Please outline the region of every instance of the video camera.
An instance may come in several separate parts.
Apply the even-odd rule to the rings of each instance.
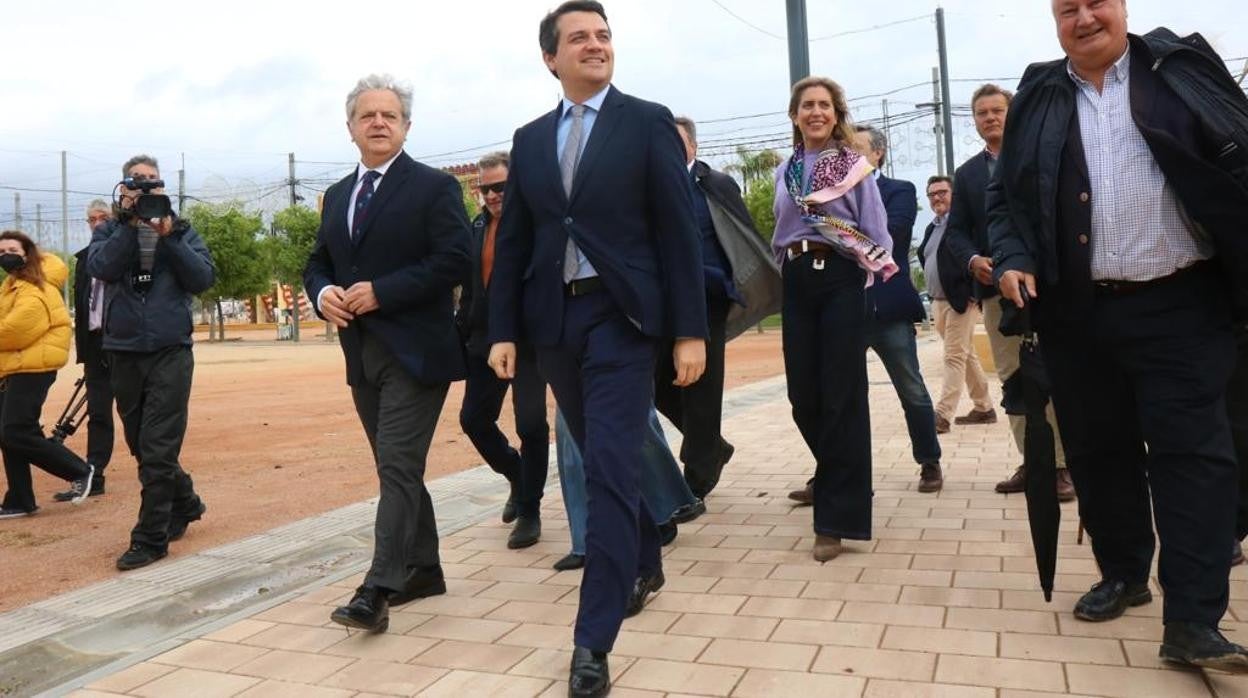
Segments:
[[[120,216],[127,217],[131,216],[144,220],[152,220],[161,219],[171,215],[173,211],[171,201],[167,195],[151,193],[157,189],[163,189],[165,185],[164,181],[160,179],[137,179],[133,177],[127,177],[120,182],[118,186],[142,192],[139,196],[135,198],[134,206],[130,209],[119,208]]]

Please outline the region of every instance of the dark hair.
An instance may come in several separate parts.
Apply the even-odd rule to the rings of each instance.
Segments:
[[[951,177],[944,175],[936,175],[929,177],[925,188],[925,192],[929,190],[933,184],[943,182],[949,184],[952,190],[953,185],[953,181]]]
[[[574,12],[592,12],[601,16],[604,22],[608,22],[603,5],[595,0],[568,0],[550,12],[544,17],[539,26],[539,44],[543,53],[552,56],[556,54],[559,42],[558,19],[563,15]]]
[[[878,167],[881,170],[887,161],[888,151],[888,139],[886,134],[873,126],[868,124],[859,124],[855,126],[856,133],[868,133],[870,140],[870,148],[874,151],[879,151],[881,155]]]
[[[839,84],[826,77],[808,76],[794,84],[792,88],[788,111],[790,118],[796,116],[802,93],[808,88],[821,87],[827,90],[831,95],[837,123],[832,130],[832,140],[847,145],[852,143],[852,135],[855,131],[849,112],[844,91]],[[794,123],[793,128],[793,141],[795,146],[802,143],[803,139],[799,127]]]
[[[15,278],[26,281],[40,287],[44,284],[45,280],[41,262],[41,255],[35,242],[22,232],[11,230],[0,232],[0,240],[16,240],[22,245],[27,264],[11,273]]]
[[[1013,94],[1011,91],[1004,89],[993,83],[988,83],[981,86],[973,93],[971,103],[973,112],[977,101],[982,98],[999,95],[1004,97],[1008,107],[1013,100]]]

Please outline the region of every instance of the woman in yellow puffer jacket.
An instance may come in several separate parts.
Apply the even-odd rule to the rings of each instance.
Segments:
[[[69,482],[80,495],[70,501],[80,504],[89,492],[95,469],[59,443],[46,439],[39,421],[43,406],[58,369],[67,363],[71,331],[69,317],[60,290],[67,279],[68,269],[58,257],[41,254],[32,240],[19,231],[0,232],[0,267],[7,275],[0,285],[0,445],[8,487],[0,508],[0,519],[29,516],[37,510],[31,478],[31,464]]]

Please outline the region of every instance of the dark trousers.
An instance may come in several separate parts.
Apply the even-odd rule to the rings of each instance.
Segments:
[[[637,577],[651,575],[661,569],[659,536],[655,523],[640,494],[639,483],[643,445],[652,400],[656,342],[638,332],[605,290],[566,300],[561,342],[554,347],[537,347],[539,368],[549,382],[572,437],[582,452],[588,502],[586,557],[574,637],[576,645],[599,651],[610,651],[618,634],[629,595]]]
[[[142,487],[140,511],[130,542],[160,549],[167,548],[169,523],[174,514],[193,514],[199,506],[191,478],[180,465],[180,454],[187,426],[189,399],[194,367],[193,353],[189,346],[177,345],[149,353],[113,352],[109,354],[112,383],[127,445],[138,462],[139,478]]]
[[[725,364],[726,320],[731,301],[725,298],[708,298],[707,305],[709,335],[706,344],[706,368],[700,380],[684,388],[673,385],[675,374],[674,362],[670,360],[674,346],[674,339],[661,343],[655,371],[655,407],[684,434],[679,456],[684,466],[684,477],[690,489],[697,498],[705,498],[717,484],[731,447],[723,438],[721,431]]]
[[[1153,523],[1160,539],[1159,578],[1165,594],[1164,620],[1194,622],[1215,627],[1227,608],[1231,533],[1234,524],[1238,478],[1224,396],[1235,357],[1225,293],[1208,274],[1194,273],[1121,295],[1098,295],[1085,322],[1073,320],[1072,308],[1044,308],[1041,339],[1069,469],[1080,496],[1079,508],[1103,577],[1133,583],[1147,581],[1155,545]]]
[[[102,348],[102,337],[100,332],[93,332],[88,335],[89,348],[83,353],[82,360],[84,371],[87,406],[87,445],[86,460],[95,466],[97,476],[101,476],[111,460],[115,439],[114,418],[114,396],[110,378],[111,374],[108,358]]]
[[[1239,500],[1237,510],[1235,534],[1238,541],[1248,536],[1248,329],[1243,322],[1238,322],[1234,333],[1237,351],[1236,364],[1228,385],[1226,400],[1236,458],[1239,468]]]
[[[374,556],[364,584],[396,591],[403,590],[409,573],[439,566],[437,529],[432,501],[423,481],[428,451],[450,384],[425,385],[413,378],[383,342],[368,331],[361,331],[362,382],[352,386],[352,397],[373,452],[380,485],[380,496],[375,521]]]
[[[817,534],[865,541],[871,538],[871,443],[864,333],[864,273],[852,262],[834,254],[822,259],[808,253],[786,262],[783,268],[783,348],[787,385],[795,423],[816,461],[814,488],[814,529]]]
[[[56,371],[13,374],[0,380],[0,445],[8,487],[2,503],[4,508],[32,511],[36,509],[30,466],[34,465],[63,480],[70,481],[86,476],[88,469],[84,462],[61,444],[45,438],[40,423],[40,416],[48,391],[55,380]]]
[[[547,478],[550,447],[550,433],[546,408],[546,385],[537,367],[536,356],[531,347],[520,345],[514,379],[510,381],[499,379],[484,357],[468,354],[468,373],[463,401],[459,415],[460,426],[491,469],[505,477],[512,484],[512,494],[520,516],[540,516],[540,504]],[[509,384],[511,388],[516,430],[520,441],[520,451],[513,448],[497,424]]]
[[[867,346],[874,350],[887,371],[902,405],[912,448],[912,456],[917,463],[939,463],[942,454],[935,428],[935,412],[931,398],[921,374],[917,355],[916,332],[913,323],[905,321],[883,322],[869,318],[866,323],[865,336]]]

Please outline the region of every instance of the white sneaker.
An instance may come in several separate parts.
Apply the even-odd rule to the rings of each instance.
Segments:
[[[95,465],[87,463],[89,469],[87,475],[73,482],[71,486],[74,496],[69,500],[71,504],[78,505],[82,504],[90,494],[93,481],[95,474]]]

